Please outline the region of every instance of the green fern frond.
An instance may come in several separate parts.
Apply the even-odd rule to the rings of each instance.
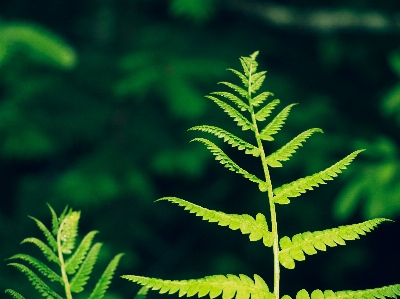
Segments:
[[[260,138],[264,140],[271,141],[275,139],[270,135],[276,134],[281,128],[285,121],[288,116],[291,109],[295,104],[291,104],[286,107],[268,124],[260,133]]]
[[[11,289],[6,289],[5,292],[6,294],[10,294],[13,298],[18,299],[25,299],[22,295],[15,291]]]
[[[41,295],[47,298],[52,297],[56,299],[61,299],[63,298],[56,293],[39,278],[35,273],[25,266],[21,264],[17,263],[9,263],[8,265],[16,267],[19,270],[26,275],[31,282],[35,289],[37,289]]]
[[[87,234],[83,239],[78,247],[72,256],[66,262],[66,272],[69,274],[74,274],[84,259],[87,253],[91,246],[94,236],[99,232],[97,231],[92,231]]]
[[[253,125],[249,122],[247,118],[245,117],[238,111],[228,104],[212,96],[205,96],[215,102],[220,108],[221,108],[231,117],[238,123],[238,125],[242,127],[242,130],[246,130],[251,129],[249,130],[254,130],[254,129]]]
[[[238,215],[240,214],[228,214],[221,212],[207,209],[176,197],[165,197],[158,200],[166,200],[184,207],[184,209],[198,216],[202,217],[202,219],[211,222],[217,222],[221,226],[226,226],[233,230],[239,229],[242,234],[249,234],[250,241],[257,241],[262,239],[265,246],[270,247],[273,245],[273,234],[268,229],[268,225],[264,215],[260,213],[256,214],[256,218],[246,214]]]
[[[274,167],[282,167],[282,164],[278,161],[285,161],[289,160],[289,156],[290,158],[302,144],[309,137],[314,133],[317,132],[323,133],[322,129],[317,128],[313,128],[306,131],[300,134],[278,150],[267,157],[266,156],[266,161],[269,166]]]
[[[352,225],[340,226],[338,228],[334,228],[321,231],[308,232],[297,234],[291,239],[286,236],[280,239],[279,245],[280,243],[281,250],[279,253],[279,261],[285,268],[292,269],[295,267],[295,261],[305,261],[305,254],[312,255],[317,253],[316,249],[323,251],[326,251],[326,246],[333,247],[340,245],[346,245],[345,240],[352,240],[359,239],[359,235],[364,235],[369,232],[382,222],[391,220],[381,218],[377,218],[375,219]]]
[[[196,126],[189,129],[190,130],[196,130],[212,134],[222,139],[233,147],[237,146],[239,150],[245,150],[246,155],[247,154],[251,154],[257,158],[260,154],[260,150],[256,147],[238,137],[234,135],[229,132],[217,127],[213,126],[205,125],[201,125],[203,126]]]
[[[92,273],[93,267],[97,260],[102,244],[101,243],[97,243],[93,245],[93,246],[90,250],[86,258],[79,269],[76,275],[72,279],[70,284],[71,288],[71,292],[79,293],[79,292],[83,291],[83,288],[89,278],[90,274]]]
[[[258,54],[258,50],[248,57],[242,57],[239,59],[246,76],[248,77],[252,74],[256,72],[258,65],[257,61],[255,60]]]
[[[263,103],[269,96],[273,96],[274,94],[270,92],[263,92],[258,95],[250,100],[251,105],[255,107],[257,107]],[[273,101],[278,101],[279,104],[279,100],[275,100]],[[258,120],[257,118],[257,114],[256,117],[257,121]]]
[[[249,85],[250,83],[250,93],[254,93],[260,88],[262,84],[265,79],[265,75],[266,71],[262,71],[254,74],[250,77]]]
[[[240,110],[243,111],[249,111],[249,106],[246,104],[239,98],[231,93],[227,92],[214,92],[210,93],[213,94],[221,96],[226,98],[230,100],[237,105]]]
[[[239,299],[249,299],[251,294],[251,299],[271,299],[275,296],[270,292],[268,287],[264,280],[259,276],[255,274],[254,277],[254,281],[246,275],[241,274],[238,276],[229,274],[227,275],[218,275],[208,276],[199,279],[183,280],[167,280],[131,275],[125,275],[121,277],[137,283],[153,290],[157,290],[161,293],[173,294],[179,291],[179,297],[186,296],[191,297],[198,293],[198,297],[202,297],[208,295],[212,299],[222,294],[222,299],[230,299],[234,298]]]
[[[245,75],[238,71],[234,69],[229,68],[228,70],[232,71],[235,74],[240,78],[242,82],[245,87],[248,87],[249,83],[248,79]]]
[[[321,184],[326,184],[326,180],[331,180],[344,170],[355,158],[358,154],[365,150],[357,150],[344,158],[330,167],[313,175],[302,178],[288,184],[285,184],[278,188],[274,189],[274,202],[280,204],[286,204],[290,202],[289,197],[295,197],[299,196],[304,193],[308,190],[313,190],[313,187],[317,187]]]
[[[50,261],[54,262],[59,265],[60,265],[60,263],[57,256],[56,255],[45,243],[40,240],[36,238],[25,238],[21,243],[21,244],[26,243],[31,243],[37,246],[42,252],[46,258]]]
[[[242,175],[246,178],[253,182],[255,182],[259,184],[263,182],[254,175],[248,172],[240,167],[227,156],[220,148],[210,141],[206,139],[202,138],[196,138],[191,141],[197,141],[203,143],[210,151],[215,157],[215,159],[221,163],[222,164],[227,168],[232,171]]]
[[[70,211],[65,217],[60,224],[58,235],[60,237],[61,243],[62,252],[65,254],[70,254],[74,248],[75,247],[75,243],[78,232],[78,224],[80,216],[80,212],[76,211]]]
[[[248,92],[244,89],[234,84],[227,82],[220,82],[217,84],[222,84],[227,86],[237,92],[243,97],[247,99],[248,97]]]
[[[272,111],[280,102],[280,100],[279,99],[275,99],[269,103],[257,112],[255,115],[256,120],[260,121],[264,121],[270,115]]]
[[[47,205],[50,210],[52,217],[52,232],[54,236],[57,236],[59,225],[59,221],[56,213],[52,207],[47,203]]]
[[[26,254],[17,254],[13,256],[7,259],[7,260],[18,259],[24,260],[34,267],[42,274],[48,278],[52,281],[57,281],[62,283],[62,278],[56,273],[43,263],[35,258],[30,256]]]
[[[137,293],[134,298],[135,299],[145,299],[149,290],[147,287],[143,286],[142,286]]]
[[[36,222],[36,223],[39,228],[43,233],[47,240],[49,245],[51,246],[54,252],[57,250],[57,243],[53,235],[52,234],[42,222],[34,217],[30,216],[28,217],[32,219]]]
[[[89,297],[89,299],[102,299],[105,293],[108,288],[115,271],[116,268],[123,254],[117,254],[111,261],[108,265],[107,267],[98,281],[93,291]]]

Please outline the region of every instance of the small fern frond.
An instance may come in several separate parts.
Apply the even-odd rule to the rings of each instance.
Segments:
[[[143,286],[142,286],[137,293],[134,298],[135,299],[145,299],[149,290],[147,287]]]
[[[57,256],[56,255],[45,243],[40,240],[36,238],[25,238],[21,243],[21,244],[26,243],[31,243],[37,246],[42,252],[46,258],[50,261],[54,262],[59,265],[60,263]]]
[[[331,180],[344,170],[355,158],[358,154],[365,150],[357,150],[344,158],[330,167],[313,175],[302,178],[290,183],[282,185],[282,186],[275,189],[273,191],[275,195],[274,198],[274,202],[281,204],[287,204],[291,201],[287,197],[295,197],[299,196],[304,193],[308,190],[313,190],[313,187],[317,187],[321,184],[326,184],[325,180],[326,181]]]
[[[264,280],[259,276],[255,274],[254,277],[254,281],[248,276],[241,274],[238,276],[229,274],[227,275],[218,275],[208,276],[199,279],[181,280],[167,280],[131,275],[125,275],[121,277],[124,278],[153,290],[157,290],[161,293],[173,294],[179,292],[178,297],[186,296],[190,297],[198,294],[198,297],[202,297],[208,295],[212,299],[222,294],[222,299],[230,299],[234,298],[239,299],[249,299],[251,294],[251,299],[273,299],[274,295],[270,292],[268,287]]]
[[[278,150],[267,157],[266,158],[267,164],[272,167],[282,167],[282,164],[278,161],[285,161],[289,160],[289,156],[290,158],[302,144],[308,138],[314,133],[317,132],[323,133],[322,129],[317,128],[313,128],[306,131],[300,134]]]
[[[238,123],[238,125],[242,127],[242,130],[246,130],[251,129],[249,130],[254,130],[254,129],[253,125],[249,122],[247,118],[245,117],[238,111],[228,104],[212,96],[205,96],[215,102],[220,108],[221,108],[231,117]]]
[[[290,239],[290,238],[286,236],[280,239],[279,245],[280,243],[281,250],[279,253],[279,260],[282,265],[283,266],[288,269],[293,269],[295,266],[295,261],[305,261],[305,253],[309,255],[313,255],[317,253],[316,249],[323,251],[326,251],[326,246],[333,247],[340,245],[346,245],[345,240],[352,240],[359,239],[359,236],[371,231],[382,222],[391,220],[383,218],[377,218],[357,224],[342,226],[337,227],[339,228],[334,228],[321,231],[308,232],[297,234]]]
[[[243,111],[249,111],[249,106],[246,104],[239,98],[231,93],[227,92],[214,92],[210,93],[213,94],[221,96],[226,98],[230,100],[237,105],[240,110]]]
[[[275,139],[270,135],[276,134],[281,128],[285,121],[288,116],[291,109],[295,104],[291,104],[286,107],[268,124],[260,133],[260,138],[264,140],[271,141]]]
[[[176,197],[165,197],[158,200],[166,200],[184,207],[184,209],[198,216],[202,217],[202,219],[211,222],[217,222],[221,226],[226,226],[233,230],[239,229],[242,234],[249,234],[250,241],[257,241],[262,239],[265,246],[270,247],[273,245],[273,234],[268,229],[268,225],[264,215],[260,213],[256,214],[256,218],[246,214],[238,215],[240,214],[228,214],[218,211],[207,209]]]
[[[227,156],[220,148],[210,141],[206,139],[202,138],[196,138],[191,141],[197,141],[204,144],[210,151],[215,157],[215,159],[221,163],[222,164],[227,168],[232,171],[242,175],[246,178],[253,182],[255,182],[259,184],[264,182],[255,176],[256,175],[251,174],[245,170],[240,167]]]
[[[239,58],[241,64],[246,76],[248,77],[252,74],[256,72],[258,65],[257,61],[255,60],[258,54],[258,50],[248,57],[243,57]]]
[[[50,210],[52,217],[52,234],[55,236],[57,236],[57,234],[59,226],[59,220],[56,213],[52,207],[47,203],[47,205]]]
[[[52,297],[56,299],[61,299],[63,298],[56,293],[39,278],[35,273],[25,266],[21,264],[17,263],[11,263],[7,265],[16,267],[19,270],[26,275],[31,282],[35,289],[37,289],[41,295],[47,298]]]
[[[34,217],[30,216],[28,217],[35,221],[40,230],[42,231],[46,239],[53,250],[55,252],[57,249],[57,243],[53,235],[52,234],[42,222]]]
[[[6,294],[10,294],[13,298],[18,299],[25,299],[22,295],[15,291],[11,289],[6,289],[5,292]]]
[[[70,254],[74,248],[75,247],[75,243],[78,232],[78,224],[80,216],[80,212],[76,211],[70,211],[65,217],[60,224],[60,226],[58,234],[61,240],[61,244],[62,252],[65,254]]]
[[[79,267],[82,262],[91,246],[94,236],[99,232],[97,231],[92,231],[87,234],[83,239],[78,247],[74,253],[66,262],[66,272],[69,274],[74,274]]]
[[[273,96],[274,94],[270,92],[263,92],[258,95],[250,100],[251,105],[255,107],[257,107],[263,103],[269,96]],[[280,100],[273,100],[278,102],[277,103],[278,105],[279,101]],[[258,121],[257,115],[256,113],[256,118]],[[261,111],[260,109],[259,113]],[[266,108],[265,106],[264,108]],[[272,110],[271,108],[270,110]]]
[[[248,87],[249,83],[249,82],[246,76],[240,72],[234,69],[229,68],[228,70],[233,72],[235,74],[240,78],[242,82],[245,87]]]
[[[250,93],[254,93],[260,88],[262,84],[265,79],[265,75],[266,71],[262,71],[254,74],[250,77],[250,83],[249,81],[250,87]]]
[[[237,92],[243,97],[247,99],[248,97],[248,92],[244,89],[234,84],[227,82],[220,82],[217,84],[222,84],[227,86]]]
[[[56,273],[43,263],[35,258],[30,256],[26,254],[17,254],[13,256],[7,259],[7,260],[18,259],[23,260],[27,262],[35,268],[43,275],[50,279],[52,281],[57,281],[61,283],[62,283],[62,278]]]
[[[98,281],[92,293],[90,294],[89,299],[102,299],[105,293],[108,288],[115,271],[116,268],[123,254],[117,254],[111,261],[108,265],[107,267]]]
[[[260,154],[260,150],[256,147],[249,143],[234,135],[229,132],[217,127],[213,126],[205,125],[201,125],[203,126],[196,126],[189,129],[190,130],[196,130],[212,134],[222,139],[233,147],[238,147],[239,150],[245,150],[246,155],[247,154],[251,154],[257,158]]]
[[[256,120],[260,121],[264,121],[270,115],[272,111],[280,102],[280,100],[278,99],[276,99],[270,102],[256,113],[255,116]]]
[[[79,293],[79,292],[83,291],[83,288],[89,278],[90,274],[92,273],[93,267],[97,260],[102,244],[101,243],[97,243],[93,245],[93,246],[90,250],[86,258],[79,269],[77,273],[73,278],[70,283],[71,287],[71,292]]]

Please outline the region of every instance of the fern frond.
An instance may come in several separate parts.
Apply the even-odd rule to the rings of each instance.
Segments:
[[[78,247],[74,253],[66,262],[66,272],[69,274],[74,274],[84,259],[87,253],[91,246],[94,236],[99,232],[97,231],[92,231],[87,234],[83,239]]]
[[[271,113],[274,108],[280,103],[280,101],[279,99],[275,99],[269,103],[257,112],[255,115],[256,120],[260,121],[264,121]]]
[[[317,132],[323,133],[322,129],[317,128],[313,128],[306,131],[300,134],[278,150],[267,157],[266,158],[267,164],[272,167],[280,167],[283,165],[278,161],[285,161],[289,160],[289,156],[290,158],[302,144],[309,137],[314,133]]]
[[[250,77],[249,85],[250,83],[250,93],[254,93],[260,88],[262,84],[265,79],[265,75],[266,71],[262,71],[254,74]]]
[[[142,286],[137,293],[134,298],[135,299],[145,299],[149,290],[147,287],[143,286]]]
[[[230,100],[237,105],[240,110],[243,111],[249,111],[249,106],[246,104],[239,98],[231,93],[227,92],[214,92],[210,93],[213,94],[221,96],[226,98]]]
[[[21,264],[17,263],[11,263],[7,265],[16,267],[19,270],[26,275],[31,282],[35,289],[37,289],[41,295],[47,298],[52,297],[56,299],[61,299],[63,298],[56,293],[39,278],[35,273],[25,266]]]
[[[93,291],[89,297],[89,299],[102,299],[105,293],[108,288],[115,271],[116,268],[123,254],[118,254],[110,262],[100,278],[95,287]]]
[[[270,92],[263,92],[258,95],[250,100],[251,105],[255,107],[257,107],[265,101],[269,96],[273,96],[274,94]],[[275,100],[273,101],[278,101],[279,104],[279,100]],[[257,113],[256,116],[256,118],[258,121],[257,117]]]
[[[222,139],[233,147],[237,146],[239,150],[245,150],[246,155],[247,154],[251,154],[256,157],[260,155],[260,150],[256,147],[249,143],[234,135],[229,132],[217,127],[213,126],[205,125],[201,125],[203,126],[196,126],[189,129],[190,130],[196,130],[212,134]]]
[[[191,141],[197,141],[204,144],[211,152],[215,157],[215,159],[221,163],[222,164],[227,168],[232,171],[242,175],[246,178],[253,182],[255,182],[259,184],[263,182],[254,175],[248,172],[240,167],[227,156],[220,148],[210,141],[206,139],[202,138],[196,138]]]
[[[241,63],[243,69],[246,76],[247,77],[256,72],[258,65],[257,61],[255,60],[258,54],[258,50],[248,57],[242,57],[239,59]]]
[[[54,236],[57,236],[59,225],[58,217],[57,216],[53,208],[47,203],[47,205],[50,210],[52,217],[52,232]]]
[[[333,247],[340,245],[346,245],[345,240],[352,240],[359,239],[359,235],[364,235],[369,232],[382,222],[391,220],[383,218],[377,218],[375,219],[352,225],[340,226],[338,228],[334,228],[321,231],[308,232],[297,234],[290,239],[290,238],[286,236],[280,239],[279,245],[280,243],[281,250],[279,253],[279,261],[285,268],[292,269],[295,267],[295,261],[301,261],[305,260],[305,254],[312,255],[317,253],[316,249],[323,251],[326,251],[326,246]]]
[[[220,82],[217,84],[222,84],[227,86],[229,87],[240,94],[243,97],[247,99],[248,97],[248,92],[244,89],[234,84],[227,82]]]
[[[35,221],[40,230],[42,231],[46,239],[53,250],[55,252],[57,249],[57,243],[53,235],[52,234],[42,222],[34,217],[30,216],[28,217]]]
[[[6,289],[5,292],[6,294],[10,294],[13,298],[18,299],[25,299],[22,295],[15,291],[11,289]]]
[[[62,251],[65,254],[70,254],[74,248],[75,247],[75,243],[78,231],[78,224],[80,216],[80,212],[76,211],[70,211],[65,217],[60,224],[59,232],[58,233],[60,237],[61,241],[61,245]]]
[[[275,189],[273,191],[275,195],[274,198],[274,202],[281,204],[286,204],[290,202],[289,197],[295,197],[299,196],[304,193],[308,190],[313,190],[313,187],[317,187],[321,184],[326,184],[326,180],[331,180],[344,170],[355,158],[358,154],[365,150],[357,150],[344,158],[330,167],[313,175],[302,178],[290,183],[282,185],[282,186]]]
[[[158,200],[166,200],[184,207],[184,209],[198,216],[202,217],[202,219],[211,222],[217,222],[221,226],[228,226],[230,229],[235,230],[239,229],[242,234],[250,234],[249,237],[250,241],[257,241],[262,239],[265,246],[271,247],[273,244],[273,234],[268,230],[268,226],[264,214],[258,213],[254,219],[251,215],[244,214],[240,215],[236,214],[228,214],[221,212],[207,209],[176,197],[165,197]]]
[[[167,280],[131,275],[125,275],[121,277],[137,283],[150,289],[159,291],[159,293],[165,293],[172,294],[178,292],[179,297],[186,295],[189,297],[198,294],[198,297],[202,297],[208,295],[212,299],[222,294],[222,299],[230,299],[234,298],[239,299],[249,299],[251,294],[251,299],[271,299],[275,296],[270,292],[268,287],[264,280],[259,276],[255,274],[254,277],[254,281],[246,275],[241,274],[238,276],[229,274],[227,275],[218,275],[208,276],[199,279],[183,280]]]
[[[247,118],[245,117],[238,111],[228,104],[212,96],[205,96],[215,102],[220,108],[221,108],[231,117],[238,123],[238,125],[242,127],[242,130],[246,130],[251,129],[249,130],[254,130],[254,129],[253,125],[249,122]]]
[[[249,82],[246,76],[240,72],[234,69],[229,68],[228,70],[232,71],[235,74],[240,78],[242,82],[245,87],[248,87],[249,83]]]
[[[97,260],[98,255],[102,245],[101,243],[97,243],[93,245],[93,246],[90,250],[86,258],[79,269],[76,275],[72,279],[70,284],[71,288],[71,292],[79,293],[79,292],[83,291],[83,287],[87,282],[91,273],[92,273],[93,267]]]
[[[276,134],[281,128],[285,121],[288,116],[291,109],[295,104],[291,104],[286,107],[268,124],[260,133],[260,138],[264,140],[271,141],[275,139],[270,135]]]
[[[54,262],[59,265],[60,265],[60,263],[57,256],[55,254],[45,243],[40,240],[36,238],[25,238],[21,243],[21,244],[26,243],[31,243],[36,245],[42,252],[46,258],[50,261]]]
[[[57,281],[62,283],[62,278],[56,273],[43,263],[35,258],[30,256],[26,254],[17,254],[13,256],[7,259],[7,260],[18,259],[23,260],[27,262],[34,267],[42,274],[48,278],[52,281]]]

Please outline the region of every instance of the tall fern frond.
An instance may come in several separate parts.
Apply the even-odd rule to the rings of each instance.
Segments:
[[[251,154],[257,158],[260,154],[260,150],[256,147],[249,143],[234,135],[229,132],[217,127],[213,126],[205,125],[201,125],[203,126],[196,126],[189,129],[190,130],[196,130],[212,134],[222,139],[233,147],[238,147],[239,150],[245,150],[246,155],[247,154]]]
[[[281,128],[285,121],[288,116],[291,109],[295,104],[291,104],[286,107],[260,132],[260,135],[261,139],[269,141],[275,140],[274,139],[274,138],[270,136],[273,135],[277,133]]]
[[[240,110],[243,111],[249,111],[249,106],[246,104],[239,98],[231,93],[227,92],[214,92],[210,93],[213,94],[221,96],[226,98],[230,100],[237,105]]]
[[[197,141],[204,144],[210,151],[215,157],[215,159],[221,163],[222,164],[227,168],[232,171],[242,175],[246,178],[253,182],[255,182],[259,184],[263,182],[254,175],[248,172],[240,167],[227,156],[220,148],[210,141],[206,139],[202,138],[196,138],[191,141]]]
[[[32,271],[30,269],[23,265],[18,263],[9,263],[8,265],[16,267],[19,270],[26,275],[31,282],[35,289],[37,289],[41,295],[47,298],[52,297],[56,299],[64,299],[56,293],[46,284]]]
[[[42,222],[34,217],[30,216],[28,217],[35,221],[40,230],[42,231],[46,239],[53,250],[54,251],[58,250],[57,249],[57,243],[53,235],[52,234]]]
[[[221,108],[231,117],[238,123],[238,125],[242,127],[242,130],[254,130],[254,129],[253,125],[249,122],[247,118],[245,117],[239,112],[231,106],[213,96],[205,96],[215,102],[220,108]]]
[[[274,167],[282,167],[282,164],[278,161],[285,161],[289,160],[289,156],[290,158],[302,144],[309,137],[314,133],[317,132],[323,133],[322,129],[317,128],[313,128],[306,131],[300,134],[293,139],[285,145],[267,157],[266,156],[266,161],[269,166]]]
[[[257,241],[262,239],[265,246],[271,247],[273,244],[273,235],[268,229],[268,225],[264,215],[260,213],[257,214],[255,218],[247,214],[228,214],[218,211],[207,209],[176,197],[165,197],[158,200],[166,200],[184,207],[184,209],[198,216],[202,217],[202,219],[211,222],[217,222],[221,226],[226,226],[233,230],[239,229],[242,234],[249,234],[250,241]]]
[[[271,113],[274,108],[280,103],[280,99],[276,99],[270,102],[258,111],[255,115],[256,120],[260,121],[264,121]]]
[[[25,299],[22,295],[15,291],[11,289],[6,289],[5,292],[6,294],[10,294],[13,298],[18,299]]]
[[[344,170],[355,158],[358,154],[365,150],[357,150],[344,158],[330,167],[324,170],[310,176],[305,177],[284,185],[273,190],[274,194],[274,202],[280,204],[286,204],[290,202],[289,197],[295,197],[299,196],[304,193],[308,190],[313,190],[313,187],[317,187],[321,184],[326,184],[326,180],[331,180]]]
[[[117,266],[123,254],[117,254],[111,261],[108,265],[107,267],[98,281],[94,289],[90,295],[88,299],[102,299],[105,293],[108,288]]]
[[[251,105],[255,107],[257,107],[263,103],[269,96],[273,96],[274,94],[270,92],[263,92],[258,95],[250,100]],[[277,101],[278,104],[279,102],[279,100],[275,100],[272,102]],[[256,114],[256,119],[259,120],[257,117],[257,115]]]
[[[161,293],[173,294],[179,292],[178,297],[186,296],[190,297],[198,294],[198,297],[202,297],[208,295],[212,299],[222,294],[222,299],[230,299],[234,298],[239,299],[249,299],[251,294],[251,299],[273,299],[274,297],[264,280],[259,276],[255,274],[254,277],[254,281],[246,275],[241,274],[238,276],[229,274],[227,275],[220,275],[208,276],[199,279],[183,280],[165,280],[153,278],[131,275],[125,275],[121,277],[137,283],[153,290],[157,290]]]
[[[246,99],[248,98],[248,92],[244,89],[234,84],[227,82],[220,82],[217,84],[222,84],[227,86],[237,92],[243,97]]]
[[[83,239],[78,247],[74,253],[66,262],[66,272],[69,274],[74,274],[79,267],[82,262],[91,246],[94,236],[99,232],[97,231],[92,231],[87,234]]]
[[[378,218],[356,224],[343,226],[338,227],[321,231],[308,232],[297,234],[291,239],[286,236],[280,239],[279,243],[281,248],[279,255],[279,261],[285,268],[292,269],[295,267],[295,261],[305,261],[305,254],[312,255],[317,253],[316,249],[323,251],[326,251],[326,246],[333,247],[340,245],[346,245],[345,240],[352,240],[359,239],[359,235],[364,235],[369,232],[382,222],[391,220],[381,218]]]
[[[54,262],[59,265],[60,265],[60,263],[57,256],[55,254],[50,248],[50,247],[40,240],[32,237],[33,238],[27,238],[22,241],[21,244],[26,243],[31,243],[37,246],[42,252],[46,258],[50,261]]]
[[[66,254],[70,254],[74,248],[75,247],[75,243],[78,232],[78,224],[80,216],[80,212],[76,211],[71,211],[71,212],[67,214],[60,224],[59,232],[59,236],[61,240],[61,244],[62,252]]]
[[[83,286],[86,285],[87,281],[88,280],[91,273],[92,273],[93,267],[96,261],[100,251],[102,245],[101,243],[97,243],[93,245],[93,246],[90,250],[86,258],[82,264],[78,271],[71,281],[70,286],[71,284],[71,292],[79,293],[79,292],[83,291]]]
[[[17,254],[13,256],[7,259],[7,260],[18,259],[23,260],[27,262],[38,270],[40,273],[48,278],[52,281],[57,281],[62,283],[62,278],[45,264],[35,258],[30,256],[26,254]]]

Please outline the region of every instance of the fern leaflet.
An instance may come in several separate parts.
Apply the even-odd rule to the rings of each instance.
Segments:
[[[56,213],[52,207],[48,204],[47,205],[50,210],[52,217],[52,232],[54,236],[56,236],[58,232],[59,224],[59,220]]]
[[[249,83],[249,82],[245,75],[244,75],[240,72],[234,69],[227,69],[233,72],[235,74],[240,78],[242,82],[245,87],[248,87]]]
[[[246,104],[239,98],[231,93],[227,92],[214,92],[210,93],[213,94],[221,96],[226,98],[230,100],[237,105],[240,110],[243,111],[249,111],[249,106]]]
[[[143,286],[142,286],[137,293],[134,298],[135,299],[145,299],[147,295],[149,289],[147,287]]]
[[[265,79],[265,75],[266,71],[262,71],[254,74],[250,77],[250,93],[254,93],[260,88],[262,84]]]
[[[285,268],[292,269],[295,267],[295,261],[305,261],[305,254],[312,255],[317,253],[316,249],[323,251],[327,250],[325,246],[334,247],[338,245],[346,245],[345,240],[352,240],[359,239],[359,235],[364,235],[369,232],[382,222],[391,220],[380,218],[375,219],[352,225],[340,226],[338,228],[334,228],[321,231],[308,232],[297,234],[291,239],[286,236],[280,239],[279,243],[281,248],[279,255],[279,261]]]
[[[219,84],[222,84],[227,86],[239,93],[241,96],[247,99],[248,97],[248,92],[242,88],[234,84],[227,82],[219,82]]]
[[[258,95],[250,100],[252,106],[257,107],[263,103],[269,96],[273,96],[273,93],[269,92],[263,92]],[[277,101],[278,104],[279,102],[279,100],[275,100],[273,101]],[[257,117],[256,115],[256,119],[259,120]]]
[[[274,108],[280,103],[280,101],[279,99],[275,99],[269,103],[257,112],[255,115],[256,120],[260,121],[264,121],[271,113]]]
[[[344,170],[355,158],[362,150],[357,150],[344,158],[330,167],[313,175],[302,178],[288,184],[285,184],[278,188],[274,189],[274,202],[280,204],[286,204],[290,202],[289,197],[295,197],[299,196],[304,193],[308,190],[313,190],[313,187],[317,187],[321,184],[326,184],[326,180],[331,180]]]
[[[15,291],[11,289],[6,289],[5,292],[6,293],[10,294],[13,298],[18,299],[25,299],[22,295]]]
[[[69,274],[74,274],[84,259],[87,253],[91,246],[93,238],[99,232],[95,231],[92,231],[87,234],[83,239],[71,258],[66,261],[66,272]]]
[[[70,254],[74,248],[75,247],[75,243],[78,231],[78,224],[80,216],[80,212],[76,211],[70,211],[61,222],[58,235],[60,237],[61,243],[62,252],[66,254]]]
[[[165,197],[158,200],[166,200],[184,207],[184,209],[198,216],[202,217],[202,219],[211,222],[217,222],[221,226],[228,226],[230,229],[235,230],[240,229],[242,234],[250,234],[249,237],[250,241],[257,241],[262,239],[265,246],[270,247],[273,245],[273,234],[268,230],[268,226],[264,214],[258,213],[254,219],[251,215],[244,214],[240,215],[236,214],[228,214],[221,212],[207,209],[176,197]]]
[[[208,276],[199,279],[183,280],[165,280],[153,278],[131,275],[125,275],[121,277],[137,283],[153,290],[157,290],[161,293],[167,293],[171,294],[179,292],[178,295],[180,297],[185,295],[189,297],[198,294],[198,297],[202,297],[208,295],[212,299],[222,294],[222,299],[230,299],[234,298],[239,299],[249,299],[251,294],[251,299],[273,299],[273,296],[264,280],[259,276],[255,274],[254,277],[254,281],[246,275],[241,274],[237,276],[229,274],[227,275],[218,275]]]
[[[25,238],[21,243],[21,244],[26,243],[31,243],[36,245],[42,252],[46,258],[50,261],[54,262],[59,265],[60,265],[60,263],[57,256],[55,254],[45,243],[40,240],[36,238]]]
[[[40,230],[42,231],[48,243],[55,252],[57,249],[57,243],[51,232],[49,231],[43,223],[34,217],[30,216],[28,217],[35,221]]]
[[[276,134],[280,129],[285,122],[285,121],[288,116],[291,109],[295,104],[291,104],[286,107],[268,124],[260,133],[260,135],[261,139],[269,141],[275,140],[274,139],[271,135]]]

